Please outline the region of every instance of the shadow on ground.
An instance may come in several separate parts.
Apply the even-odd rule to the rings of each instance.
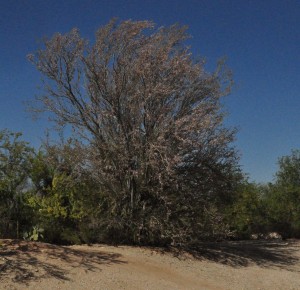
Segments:
[[[82,273],[90,271],[101,271],[102,266],[117,264],[125,264],[124,259],[121,254],[107,252],[103,252],[99,246],[78,248],[58,246],[49,244],[11,240],[2,240],[0,250],[0,283],[19,283],[25,285],[32,281],[39,281],[44,279],[53,278],[63,281],[69,281],[74,268],[79,268]],[[161,249],[153,248],[152,251],[164,253],[171,251],[171,253],[181,259],[191,258],[191,255],[198,260],[207,260],[237,268],[255,265],[272,269],[282,269],[295,272],[300,272],[300,242],[296,240],[280,241],[260,241],[231,241],[215,243],[202,243],[191,249],[184,251],[180,251],[177,249]]]
[[[300,242],[295,240],[285,241],[256,240],[258,241],[233,241],[209,243],[202,243],[197,246],[190,249],[187,252],[195,258],[202,260],[204,259],[234,267],[246,267],[252,265],[257,265],[262,267],[275,268],[279,268],[291,271],[299,271],[299,268],[295,267],[300,263]]]
[[[113,253],[105,253],[100,250],[89,249],[88,251],[75,249],[68,247],[58,246],[49,244],[23,241],[9,240],[2,240],[0,250],[0,283],[3,281],[10,281],[25,284],[25,285],[32,281],[37,281],[46,278],[54,278],[62,280],[69,281],[68,275],[73,268],[79,267],[85,271],[90,271],[101,270],[101,265],[117,264],[126,263],[119,258],[123,257],[119,254]]]

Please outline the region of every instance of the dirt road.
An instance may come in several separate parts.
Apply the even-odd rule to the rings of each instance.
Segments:
[[[251,289],[300,289],[300,241],[251,241],[212,243],[205,243],[193,253],[179,253],[175,251],[167,252],[160,249],[154,249],[122,246],[116,247],[103,245],[63,247],[42,243],[8,240],[0,240],[2,244],[0,248],[0,289],[74,289],[85,289],[89,290],[98,289],[188,289],[228,289],[232,290]]]

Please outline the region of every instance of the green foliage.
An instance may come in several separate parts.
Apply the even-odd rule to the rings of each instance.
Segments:
[[[154,194],[144,187],[141,194],[142,198],[136,201],[135,210],[132,209],[126,196],[114,195],[104,190],[100,183],[93,176],[93,172],[87,170],[85,161],[80,159],[83,155],[71,141],[61,145],[46,146],[35,154],[33,149],[25,142],[20,140],[21,134],[17,134],[1,130],[0,141],[0,199],[1,231],[2,237],[18,237],[20,232],[24,233],[24,239],[38,240],[42,238],[46,241],[60,243],[75,243],[100,241],[124,243],[154,244],[182,244],[201,236],[205,232],[222,232],[221,228],[212,225],[221,225],[217,207],[213,211],[209,210],[209,203],[200,201],[197,207],[204,210],[194,211],[196,204],[193,194],[187,193],[178,194],[171,188],[166,187],[164,196]],[[210,222],[216,218],[218,222]]]
[[[44,230],[45,229],[38,227],[40,226],[35,226],[31,229],[33,230],[29,232],[24,232],[23,237],[23,239],[33,241],[39,241],[39,240],[44,238],[43,234]]]
[[[291,155],[281,157],[278,162],[279,166],[279,170],[276,174],[276,185],[282,186],[288,188],[291,190],[298,189],[300,186],[300,150],[292,150],[292,151]]]
[[[274,183],[263,186],[249,183],[245,183],[240,186],[237,191],[237,195],[231,207],[227,208],[227,219],[231,226],[236,232],[237,237],[242,238],[249,238],[251,234],[273,232],[277,232],[286,238],[291,237],[300,237],[300,151],[294,150],[290,156],[284,156],[279,159],[279,168],[276,174],[276,179]]]
[[[75,172],[72,170],[79,164],[73,164],[74,160],[74,152],[70,144],[66,144],[61,146],[56,145],[45,147],[43,152],[39,152],[33,161],[31,177],[35,185],[34,190],[26,196],[26,202],[34,213],[33,220],[45,229],[45,241],[52,242],[70,244],[85,242],[90,242],[92,236],[89,232],[89,222],[97,212],[97,206],[99,203],[99,190],[98,185],[94,184],[90,176]]]
[[[259,185],[245,181],[237,188],[236,198],[231,206],[227,208],[227,219],[232,229],[237,237],[244,238],[249,238],[251,234],[256,233],[262,233],[267,230],[266,209],[264,198],[264,194],[265,188]]]
[[[286,238],[291,237],[300,238],[300,150],[293,150],[291,155],[279,158],[279,166],[274,184],[269,184],[265,186],[258,185],[245,182],[238,187],[236,197],[231,206],[227,208],[227,220],[233,230],[235,231],[238,238],[249,238],[251,234],[258,233],[277,232]]]
[[[104,190],[91,169],[96,170],[85,160],[82,148],[75,146],[72,140],[60,145],[48,145],[35,154],[26,142],[20,140],[21,135],[1,130],[0,140],[0,228],[2,237],[18,237],[20,232],[24,232],[23,239],[38,241],[42,239],[48,242],[68,244],[75,244],[97,242],[142,244],[151,245],[171,245],[183,246],[192,245],[202,240],[218,240],[231,237],[240,238],[248,238],[255,233],[279,232],[283,237],[300,237],[300,151],[292,151],[292,155],[279,158],[279,167],[274,184],[262,185],[251,183],[242,178],[239,172],[227,176],[230,185],[221,191],[219,185],[210,185],[206,190],[212,189],[212,195],[197,196],[188,188],[181,186],[180,191],[174,189],[169,183],[165,186],[163,194],[156,194],[150,191],[148,187],[141,187],[140,199],[135,201],[135,208],[130,207],[129,196]],[[217,188],[216,193],[213,186]]]
[[[268,206],[268,210],[269,222],[273,229],[279,232],[286,237],[300,237],[300,150],[293,150],[291,155],[281,157],[278,162],[279,166],[278,172],[276,174],[276,179],[275,184],[271,185],[266,195],[266,202]]]
[[[22,134],[9,132],[8,130],[2,130],[0,133],[0,235],[4,236],[12,236],[18,238],[22,227],[28,223],[28,216],[26,216],[27,210],[26,206],[23,202],[23,194],[28,187],[29,175],[31,168],[31,162],[33,155],[33,149],[29,147],[27,142],[20,140]]]
[[[47,162],[45,154],[41,149],[35,156],[32,161],[32,165],[30,173],[30,177],[33,184],[35,188],[35,192],[41,195],[46,194],[48,188],[51,187],[54,171],[54,170],[51,165]]]

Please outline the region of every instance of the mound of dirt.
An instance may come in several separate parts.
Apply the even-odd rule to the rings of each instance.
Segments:
[[[179,252],[175,250],[167,251],[161,249],[121,246],[117,247],[102,245],[59,246],[42,243],[12,240],[0,240],[0,289],[70,289],[74,290],[79,289],[156,289],[252,289],[300,289],[300,241],[250,241],[211,243],[204,243],[192,252]]]

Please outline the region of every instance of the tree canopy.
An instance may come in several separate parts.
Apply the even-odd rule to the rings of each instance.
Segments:
[[[203,61],[195,61],[185,43],[187,38],[186,27],[174,26],[157,28],[151,21],[126,21],[119,23],[113,20],[96,32],[96,40],[91,43],[81,37],[76,28],[64,35],[56,34],[50,39],[45,39],[44,47],[29,57],[44,77],[45,93],[38,98],[41,111],[51,112],[53,118],[59,125],[71,127],[78,140],[84,140],[81,147],[85,160],[82,164],[82,170],[88,170],[101,187],[110,208],[111,226],[129,234],[133,240],[148,239],[149,234],[159,241],[163,236],[168,240],[180,236],[179,240],[191,237],[192,233],[210,231],[218,208],[220,199],[226,200],[232,189],[232,182],[237,176],[237,156],[232,144],[235,131],[224,127],[223,122],[224,115],[220,99],[230,91],[231,81],[230,74],[220,63],[215,72],[210,73],[205,70]]]

